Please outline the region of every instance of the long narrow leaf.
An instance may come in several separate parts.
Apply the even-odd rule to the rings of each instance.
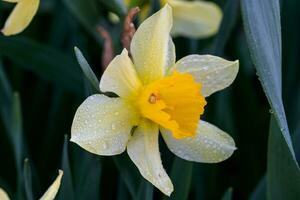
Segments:
[[[232,188],[228,188],[224,194],[222,198],[222,200],[232,200],[232,195],[233,189]]]
[[[270,124],[270,129],[268,149],[268,162],[267,179],[268,183],[267,188],[267,195],[268,199],[300,199],[300,175],[298,165],[295,165],[294,157],[290,154],[289,150],[284,141],[281,134],[280,129],[275,120],[273,116],[272,116]]]
[[[36,74],[45,79],[53,82],[58,86],[66,89],[76,94],[81,95],[83,90],[83,83],[80,71],[77,66],[75,59],[72,58],[65,55],[53,48],[43,45],[31,40],[22,38],[10,38],[0,37],[0,54],[14,62],[19,66],[32,71]]]
[[[263,1],[259,0],[242,0],[242,11],[247,40],[254,65],[255,64],[257,72],[262,84],[263,88],[278,122],[284,138],[292,156],[295,157],[289,132],[282,100],[282,85],[281,61],[282,63],[281,54],[281,47],[282,49],[281,40],[280,9],[279,4],[279,0],[267,0]]]
[[[128,188],[129,191],[132,197],[132,198],[136,198],[137,193],[140,181],[140,176],[137,169],[133,164],[131,160],[130,160],[128,156],[123,154],[117,157],[114,157],[113,159],[118,169],[123,180]]]
[[[31,200],[35,199],[33,197],[32,180],[32,174],[30,164],[28,159],[25,159],[24,163],[23,174],[24,178],[24,182],[25,192],[27,200]]]
[[[175,157],[171,171],[171,178],[173,182],[174,186],[174,192],[171,194],[170,199],[175,200],[184,200],[188,199],[188,196],[190,189],[192,178],[193,167],[193,163],[188,161],[185,161],[177,157]],[[167,200],[167,197],[163,198]]]
[[[69,158],[68,144],[69,140],[67,135],[65,135],[63,150],[62,155],[62,171],[64,172],[64,176],[62,178],[61,182],[60,191],[58,194],[57,199],[58,199],[65,200],[63,199],[73,200],[74,198],[73,184],[71,171],[70,167]]]
[[[85,58],[80,50],[76,47],[74,49],[77,60],[83,72],[87,78],[93,86],[94,87],[96,91],[100,92],[99,85],[99,81],[91,68],[89,64]]]

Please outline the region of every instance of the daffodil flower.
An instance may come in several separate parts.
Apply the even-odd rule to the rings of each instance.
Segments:
[[[172,7],[173,11],[173,15],[174,23],[171,32],[172,36],[177,36],[181,35],[193,38],[205,38],[216,34],[219,28],[220,23],[222,19],[222,12],[218,5],[213,2],[203,1],[199,0],[195,1],[175,0],[160,0],[160,5],[163,6],[167,3]],[[144,4],[141,8],[141,18],[145,19],[148,14],[150,10],[150,4]],[[131,4],[132,0],[124,0],[126,5],[129,7],[134,5]]]
[[[127,148],[127,153],[138,169],[142,176],[168,196],[173,190],[172,182],[163,168],[159,150],[158,139],[160,131],[169,149],[176,155],[184,159],[197,162],[212,163],[220,162],[230,157],[235,149],[235,144],[232,138],[217,127],[199,119],[204,110],[206,104],[205,97],[230,85],[236,77],[238,70],[238,61],[232,62],[210,55],[191,55],[183,58],[175,63],[175,48],[170,35],[172,24],[172,9],[167,3],[162,9],[144,21],[139,27],[133,37],[130,48],[133,60],[131,60],[126,49],[113,59],[105,71],[100,82],[100,91],[116,93],[118,97],[112,98],[102,94],[96,94],[89,97],[82,103],[76,112],[71,129],[71,140],[86,150],[95,154],[108,156],[123,153]]]
[[[40,0],[2,0],[4,1],[13,3],[17,3],[17,4],[10,15],[9,16],[5,23],[4,28],[0,31],[6,36],[8,36],[17,34],[21,32],[29,25],[36,13],[38,9]]]
[[[63,175],[63,171],[61,170],[59,170],[59,173],[56,179],[55,180],[45,193],[40,199],[41,200],[53,200],[55,197],[59,189],[61,182],[62,177]],[[1,188],[0,189],[0,200],[10,200],[10,199],[7,193]]]

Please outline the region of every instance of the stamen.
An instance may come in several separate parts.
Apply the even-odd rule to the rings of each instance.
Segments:
[[[149,97],[148,101],[152,104],[155,104],[157,99],[157,97],[153,92]]]

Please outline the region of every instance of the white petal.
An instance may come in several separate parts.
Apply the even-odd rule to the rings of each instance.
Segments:
[[[40,199],[41,200],[53,200],[55,197],[60,187],[61,181],[61,179],[63,175],[63,171],[61,170],[59,170],[59,174],[53,183],[48,189],[45,193]]]
[[[104,72],[100,82],[100,90],[104,92],[113,92],[122,97],[126,97],[132,95],[130,94],[136,93],[141,86],[141,83],[134,68],[133,64],[131,60],[128,55],[128,53],[126,49],[124,49],[121,54],[115,57],[108,66]]]
[[[0,200],[10,200],[10,199],[7,193],[1,188],[0,189]]]
[[[239,66],[239,61],[229,61],[219,57],[210,55],[189,55],[179,60],[172,69],[175,69],[181,72],[186,72],[191,73],[196,81],[202,84],[202,93],[205,97],[210,95],[215,92],[223,89],[229,86],[235,79],[238,72]]]
[[[86,150],[99,155],[114,155],[122,153],[126,149],[126,145],[130,137],[131,128],[137,123],[137,115],[135,109],[130,106],[127,102],[119,98],[110,98],[106,96],[97,94],[89,97],[83,102],[77,110],[73,121],[71,133],[71,141],[76,143]]]
[[[164,70],[168,64],[169,35],[172,25],[172,10],[170,6],[166,5],[159,11],[150,17],[145,20],[139,27],[133,37],[130,47],[135,67],[140,78],[143,83],[146,84],[163,76]]]
[[[36,13],[38,9],[40,0],[20,0],[15,7],[12,12],[9,16],[5,23],[4,27],[1,31],[4,35],[8,36],[20,33],[21,32],[29,25]],[[18,2],[16,1],[8,1],[11,2]]]
[[[165,141],[170,150],[176,155],[186,160],[205,163],[215,163],[220,162],[230,157],[233,153],[236,148],[234,141],[230,136],[215,126],[207,122],[203,121],[199,121],[198,128],[196,132],[196,137],[189,137],[182,139],[175,139],[167,129],[161,129],[162,134]]]
[[[169,69],[173,66],[176,61],[176,55],[175,46],[171,37],[169,37],[168,47],[168,51],[166,59],[166,63],[164,71],[164,74],[167,74]]]
[[[137,167],[144,178],[150,182],[165,194],[169,196],[173,190],[173,186],[171,181],[164,169],[161,161],[158,142],[158,135],[159,133],[157,125],[151,122],[147,121],[143,121],[137,128],[129,142],[128,141],[127,151],[131,159]]]
[[[222,12],[220,8],[216,4],[212,2],[202,1],[188,1],[168,0],[168,2],[173,9],[174,23],[172,30],[171,29],[172,36],[182,35],[194,38],[204,38],[213,35],[218,31],[220,23],[222,19]]]

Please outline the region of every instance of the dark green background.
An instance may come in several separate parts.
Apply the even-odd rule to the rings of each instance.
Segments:
[[[107,17],[108,11],[117,13],[122,20],[126,11],[116,0],[42,0],[38,13],[28,28],[18,36],[10,37],[0,36],[0,186],[8,192],[12,199],[39,199],[53,181],[60,169],[64,170],[63,180],[57,199],[165,199],[166,197],[141,177],[136,168],[125,153],[115,157],[103,157],[90,154],[69,141],[71,124],[76,109],[87,96],[95,92],[88,80],[83,74],[74,55],[73,47],[78,46],[86,57],[99,80],[102,74],[101,61],[103,41],[96,31],[95,26],[100,25],[106,28],[112,36],[116,53],[121,51],[120,35],[123,24],[112,24]],[[283,0],[280,5],[276,0],[215,0],[225,14],[218,34],[207,39],[196,40],[182,37],[174,38],[177,51],[177,59],[189,54],[211,54],[220,56],[230,60],[240,59],[240,68],[237,78],[230,87],[213,95],[208,98],[204,118],[227,132],[234,138],[237,148],[232,157],[220,164],[203,164],[188,162],[175,157],[160,139],[160,148],[163,164],[176,187],[171,199],[300,199],[300,177],[298,165],[295,158],[300,158],[300,60],[300,0]],[[11,4],[0,2],[0,24],[3,25],[12,8]],[[288,148],[289,134],[294,145],[294,150]],[[282,81],[282,88],[273,88],[274,84]],[[281,113],[286,114],[287,122]],[[158,5],[153,0],[152,5]],[[282,102],[285,110],[280,106]],[[280,13],[281,23],[278,17]]]

